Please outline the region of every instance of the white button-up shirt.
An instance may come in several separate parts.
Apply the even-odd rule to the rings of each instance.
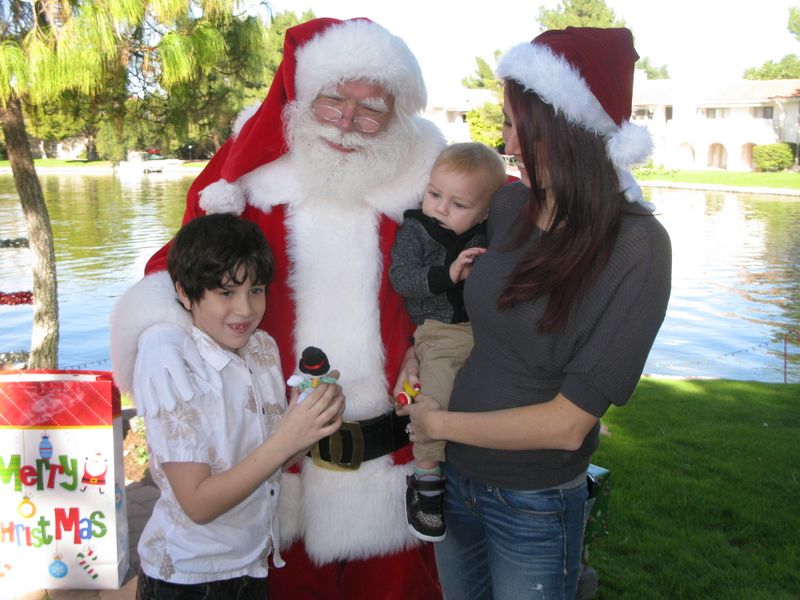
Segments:
[[[223,349],[201,330],[193,328],[192,337],[202,358],[221,374],[222,390],[196,395],[187,403],[176,397],[175,409],[168,412],[162,408],[157,416],[145,416],[151,475],[162,492],[137,546],[142,568],[148,576],[175,583],[192,584],[243,576],[266,577],[270,552],[275,566],[284,566],[279,551],[277,512],[280,469],[242,502],[208,524],[198,525],[191,521],[182,510],[162,469],[162,464],[169,462],[208,463],[212,474],[224,472],[237,464],[272,434],[286,409],[286,397],[277,347],[274,340],[263,331],[256,331],[239,354]],[[146,346],[139,349],[140,353],[149,351]]]

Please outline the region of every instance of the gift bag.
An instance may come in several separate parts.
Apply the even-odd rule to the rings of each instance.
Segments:
[[[119,394],[109,372],[24,370],[20,371],[0,371],[0,588],[5,590],[46,589],[115,589],[120,587],[129,568],[128,533],[122,448],[122,420]]]

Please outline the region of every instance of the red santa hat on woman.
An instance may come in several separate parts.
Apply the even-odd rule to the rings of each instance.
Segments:
[[[287,29],[285,36],[283,59],[278,68],[267,96],[255,112],[244,112],[234,125],[234,134],[215,155],[189,189],[189,201],[200,195],[200,207],[207,212],[231,212],[239,214],[244,210],[245,200],[243,192],[234,182],[245,174],[284,155],[288,151],[282,114],[287,103],[296,102],[302,107],[309,107],[318,94],[328,86],[345,81],[362,80],[381,85],[395,97],[394,111],[397,117],[406,120],[423,109],[427,101],[427,95],[421,71],[416,59],[404,42],[376,23],[361,18],[344,21],[330,18],[318,18]]]
[[[571,123],[581,126],[605,138],[607,155],[615,166],[620,176],[622,188],[630,200],[640,200],[640,192],[628,170],[633,165],[644,161],[652,150],[652,140],[646,128],[630,123],[633,84],[634,64],[639,57],[634,48],[631,32],[625,28],[590,28],[568,27],[563,30],[553,30],[542,33],[530,42],[517,45],[501,58],[496,72],[500,78],[517,81],[528,91],[534,92]]]

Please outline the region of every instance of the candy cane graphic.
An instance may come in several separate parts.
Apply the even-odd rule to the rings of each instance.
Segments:
[[[85,555],[84,552],[80,552],[76,555],[79,560],[79,564],[92,579],[98,579],[98,574],[94,570],[89,561],[94,561],[98,558],[92,547],[87,547]]]

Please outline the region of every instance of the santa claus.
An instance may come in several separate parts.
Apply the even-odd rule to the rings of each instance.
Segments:
[[[283,474],[279,520],[287,567],[269,571],[270,592],[275,598],[360,599],[423,599],[440,597],[431,547],[416,540],[407,529],[404,510],[405,478],[411,471],[406,422],[394,414],[390,393],[412,334],[412,324],[388,280],[389,252],[403,211],[419,204],[433,161],[445,143],[437,127],[417,115],[426,105],[426,91],[417,61],[403,41],[370,20],[316,19],[287,30],[283,59],[266,99],[255,112],[239,118],[232,136],[189,189],[184,223],[206,212],[235,212],[261,226],[276,256],[276,276],[268,291],[267,312],[261,324],[278,342],[285,376],[291,376],[303,347],[323,347],[338,370],[346,399],[345,423],[339,432],[312,448],[299,473]],[[117,384],[130,392],[138,338],[156,323],[162,335],[168,322],[171,339],[154,359],[165,376],[136,397],[138,407],[154,409],[175,393],[190,398],[196,385],[214,385],[212,375],[193,365],[189,318],[176,302],[166,267],[166,247],[149,260],[146,277],[122,297],[112,316],[112,358]]]

